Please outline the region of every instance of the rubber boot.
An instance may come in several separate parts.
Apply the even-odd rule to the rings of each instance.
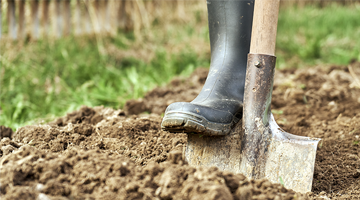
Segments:
[[[221,0],[207,0],[210,41],[211,49],[211,62],[208,76],[204,85],[198,96],[191,102],[179,102],[169,105],[165,112],[161,126],[163,130],[167,130],[171,132],[177,132],[196,133],[215,136],[228,134],[230,131],[242,117],[242,112],[246,71],[247,61],[247,57],[250,47],[251,33],[254,5],[254,1],[238,0],[231,0],[227,1]]]

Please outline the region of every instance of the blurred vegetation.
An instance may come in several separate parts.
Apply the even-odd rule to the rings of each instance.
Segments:
[[[279,14],[278,29],[276,52],[278,68],[295,67],[301,67],[318,64],[348,64],[351,59],[360,60],[360,40],[358,39],[360,35],[360,4],[355,4],[354,6],[344,7],[337,4],[331,4],[321,8],[311,6],[307,6],[300,8],[295,6],[282,9]]]
[[[46,38],[36,41],[27,40],[23,41],[0,41],[1,48],[0,67],[0,83],[1,87],[0,96],[0,124],[14,128],[18,128],[27,124],[39,123],[51,120],[66,113],[77,109],[82,105],[93,106],[102,105],[115,108],[121,108],[127,99],[142,97],[145,93],[158,85],[164,85],[177,75],[187,76],[197,67],[209,67],[210,53],[206,12],[196,11],[189,20],[163,24],[156,21],[152,24],[150,29],[141,30],[135,34],[131,32],[126,33],[120,30],[116,36],[71,36],[57,40]],[[358,3],[350,7],[344,7],[337,5],[328,5],[322,8],[307,6],[301,8],[295,6],[282,8],[280,12],[277,39],[277,68],[297,67],[304,67],[314,65],[340,64],[345,65],[352,59],[360,60],[360,7]]]

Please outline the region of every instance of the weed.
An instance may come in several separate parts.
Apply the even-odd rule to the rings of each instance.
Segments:
[[[279,115],[283,114],[283,111],[281,110],[276,110],[272,109],[271,112],[274,114]]]
[[[281,185],[284,186],[284,182],[281,176],[279,176],[279,180]]]
[[[303,95],[303,100],[304,104],[308,104],[308,101],[306,95]]]
[[[304,84],[300,84],[299,87],[304,90],[306,89],[306,85]]]
[[[287,124],[287,119],[285,118],[281,118],[283,119],[278,120],[278,123],[283,124]]]
[[[359,129],[355,129],[350,132],[349,131],[349,135],[350,135],[357,131]]]

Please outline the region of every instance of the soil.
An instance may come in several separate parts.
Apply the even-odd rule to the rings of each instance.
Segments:
[[[336,66],[281,70],[276,71],[272,101],[272,107],[276,120],[283,129],[293,134],[322,138],[317,151],[312,192],[307,194],[301,194],[265,180],[249,180],[242,175],[220,171],[216,168],[194,167],[188,165],[181,156],[187,142],[186,134],[174,134],[160,130],[161,115],[169,104],[176,101],[190,101],[197,95],[206,79],[208,69],[198,69],[188,78],[176,78],[168,86],[152,90],[142,99],[128,101],[123,109],[115,110],[103,107],[83,107],[79,110],[68,114],[48,124],[21,127],[13,133],[11,129],[1,126],[0,156],[0,194],[2,199],[182,199],[321,199],[360,199],[360,62],[354,62],[347,66]]]

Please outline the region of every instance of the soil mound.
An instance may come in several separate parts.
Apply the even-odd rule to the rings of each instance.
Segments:
[[[266,180],[248,180],[241,174],[236,175],[226,172],[222,172],[215,168],[196,168],[186,165],[181,158],[181,151],[175,151],[169,154],[169,160],[160,164],[152,162],[144,167],[138,166],[133,162],[121,155],[101,152],[100,150],[91,150],[87,151],[77,148],[67,149],[61,155],[44,151],[28,145],[24,145],[17,151],[3,158],[1,162],[2,172],[0,191],[5,194],[4,199],[45,199],[57,197],[67,197],[58,199],[173,199],[210,199],[214,200],[245,199],[262,199],[266,198],[293,199],[296,194],[286,189],[279,184],[272,184]]]
[[[186,134],[174,134],[160,130],[161,116],[168,104],[177,101],[191,101],[197,95],[206,79],[207,69],[197,69],[189,79],[176,78],[168,86],[152,90],[142,99],[128,101],[123,111],[100,107],[90,108],[85,106],[76,111],[45,125],[26,126],[18,129],[15,133],[8,133],[6,127],[1,127],[0,156],[0,194],[3,199],[213,199],[301,199],[331,198],[350,199],[360,198],[360,63],[354,63],[349,66],[318,67],[298,70],[281,70],[276,72],[272,102],[273,113],[280,126],[292,134],[322,138],[317,153],[313,186],[313,192],[306,195],[293,192],[278,184],[273,184],[265,180],[248,180],[243,175],[220,171],[216,168],[190,167],[181,157],[187,141]],[[150,112],[153,114],[140,114],[144,112]]]

